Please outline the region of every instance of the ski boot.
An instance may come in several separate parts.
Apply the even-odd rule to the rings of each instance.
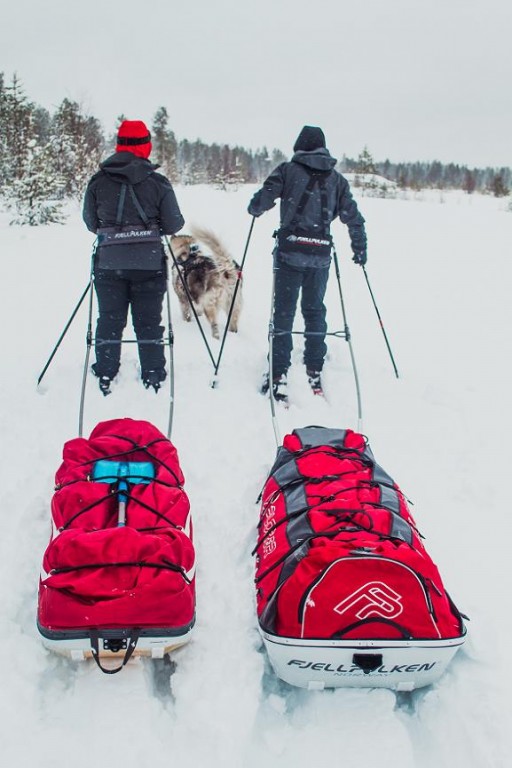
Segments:
[[[314,395],[325,397],[321,379],[321,371],[307,370],[308,383]]]

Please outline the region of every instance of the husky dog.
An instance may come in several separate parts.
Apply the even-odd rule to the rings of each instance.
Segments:
[[[211,327],[212,336],[219,339],[219,332],[217,316],[219,309],[223,309],[227,314],[232,303],[234,290],[240,269],[239,265],[232,259],[216,236],[209,230],[191,227],[191,235],[172,235],[171,242],[172,251],[177,265],[173,263],[172,282],[180,303],[184,320],[190,322],[192,315],[189,295],[198,316],[204,313]],[[229,325],[229,331],[237,332],[239,316],[242,306],[241,281],[237,293]],[[212,253],[205,254],[202,249],[202,245],[206,246]],[[184,284],[188,287],[188,296]]]

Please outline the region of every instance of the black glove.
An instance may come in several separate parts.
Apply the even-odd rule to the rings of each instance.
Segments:
[[[256,218],[262,215],[263,212],[253,212],[249,205],[248,212],[251,216],[252,216]]]
[[[362,266],[366,264],[367,259],[367,255],[366,251],[359,251],[354,253],[352,260],[357,264]]]

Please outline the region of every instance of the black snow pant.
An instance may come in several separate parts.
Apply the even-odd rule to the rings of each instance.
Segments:
[[[274,330],[272,363],[274,379],[287,371],[290,365],[293,345],[291,333],[299,295],[301,290],[301,310],[304,320],[305,339],[304,360],[307,369],[313,371],[322,371],[326,352],[325,335],[327,328],[324,300],[330,268],[291,266],[278,258],[275,263],[275,285],[273,318]]]
[[[138,341],[153,341],[157,343],[146,343],[138,345],[142,379],[150,371],[158,371],[161,375],[161,380],[165,379],[165,356],[162,341],[164,328],[160,325],[162,312],[163,298],[167,288],[167,279],[164,271],[126,270],[107,270],[95,269],[94,282],[99,308],[95,342],[96,362],[93,368],[96,376],[106,376],[111,379],[117,374],[120,364],[122,334],[127,322],[128,308],[130,308],[134,330]],[[118,343],[109,344],[110,340]]]

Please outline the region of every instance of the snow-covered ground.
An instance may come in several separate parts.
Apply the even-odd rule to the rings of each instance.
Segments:
[[[52,768],[200,766],[206,768],[309,768],[313,766],[423,768],[506,768],[512,759],[510,638],[512,626],[509,538],[511,533],[509,492],[511,416],[511,267],[512,216],[503,201],[482,197],[435,193],[420,200],[360,199],[369,237],[368,273],[401,375],[396,380],[361,269],[350,261],[346,230],[335,225],[345,301],[362,390],[363,427],[377,459],[415,503],[413,513],[454,601],[471,619],[469,640],[439,683],[402,701],[386,690],[309,692],[288,687],[273,679],[261,651],[254,610],[251,551],[258,514],[256,498],[276,450],[268,402],[257,391],[266,356],[271,277],[271,234],[277,222],[277,209],[256,222],[244,272],[244,307],[239,335],[229,335],[216,389],[210,389],[212,367],[197,328],[182,321],[174,294],[171,298],[175,333],[176,405],[172,438],[178,448],[193,511],[198,562],[196,627],[192,642],[176,654],[171,696],[164,679],[151,674],[147,663],[135,661],[116,677],[102,675],[92,663],[74,666],[43,649],[35,625],[38,573],[49,532],[49,503],[64,441],[77,435],[79,397],[85,348],[86,306],[78,314],[38,392],[35,381],[88,280],[92,239],[74,209],[65,227],[9,228],[4,214],[0,218],[0,239],[3,265],[0,292],[3,373],[0,382],[2,533],[0,537],[0,624],[2,631],[0,734],[2,766]],[[290,376],[292,407],[279,415],[280,433],[309,424],[357,428],[356,401],[347,343],[333,338],[324,375],[328,405],[309,394],[300,360],[301,337],[296,337],[296,358]],[[147,419],[166,431],[169,391],[146,392],[138,381],[134,346],[123,349],[123,367],[112,396],[103,399],[92,376],[88,384],[84,429],[86,437],[98,421],[125,416]],[[251,221],[245,209],[253,188],[226,192],[190,187],[176,190],[187,222],[211,226],[240,260]],[[329,329],[343,327],[334,272],[328,289]]]

